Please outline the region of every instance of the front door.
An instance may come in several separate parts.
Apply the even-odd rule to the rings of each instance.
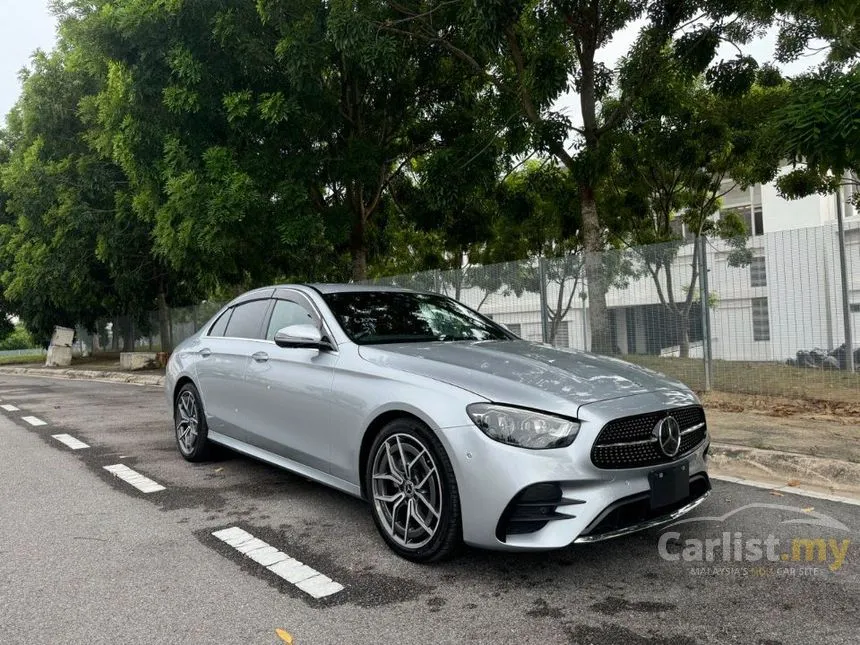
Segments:
[[[322,325],[308,298],[298,292],[291,293],[281,290],[274,304],[265,335],[267,342],[266,355],[251,360],[245,373],[246,385],[251,397],[251,403],[246,421],[251,443],[263,449],[328,473],[331,448],[331,388],[338,355],[336,351],[301,348],[283,348],[274,344],[275,333],[286,326],[298,324]]]

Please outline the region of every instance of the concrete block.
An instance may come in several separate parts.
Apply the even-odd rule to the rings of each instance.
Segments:
[[[120,363],[121,369],[132,371],[158,367],[157,354],[154,352],[122,352],[120,355]]]
[[[66,346],[71,347],[73,343],[75,333],[74,329],[58,326],[55,327],[50,345],[55,346]]]
[[[67,367],[71,365],[72,357],[72,348],[69,346],[58,346],[50,345],[47,351],[46,361],[45,365],[48,367]]]

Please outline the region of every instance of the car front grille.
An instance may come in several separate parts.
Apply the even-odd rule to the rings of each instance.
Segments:
[[[699,446],[706,437],[707,431],[704,412],[701,406],[686,407],[616,419],[606,424],[598,435],[591,452],[592,463],[599,468],[608,469],[619,469],[645,467],[670,462],[686,455]],[[675,456],[667,457],[660,449],[653,431],[656,425],[666,416],[672,416],[677,420],[682,432],[680,448]]]

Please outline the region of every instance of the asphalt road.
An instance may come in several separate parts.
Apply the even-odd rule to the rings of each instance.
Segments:
[[[803,563],[723,562],[670,562],[657,553],[661,530],[550,553],[506,554],[467,549],[457,560],[423,567],[399,559],[383,546],[364,503],[290,474],[230,453],[201,466],[184,462],[176,451],[161,388],[95,382],[0,376],[0,404],[20,408],[0,412],[0,644],[58,643],[282,643],[274,629],[285,629],[297,644],[561,643],[638,645],[720,643],[857,643],[860,632],[860,507],[793,495],[773,496],[766,490],[716,481],[711,498],[694,512],[695,517],[716,517],[738,511],[722,522],[698,520],[674,528],[685,539],[720,538],[725,530],[746,539],[809,537],[851,541],[841,567],[831,572],[834,561]],[[344,585],[341,592],[318,601],[212,536],[211,532],[237,525]],[[105,465],[123,463],[166,487],[163,491],[144,494],[104,470]],[[74,452],[52,437],[65,432],[91,446]],[[23,417],[36,417],[47,425],[33,427]]]

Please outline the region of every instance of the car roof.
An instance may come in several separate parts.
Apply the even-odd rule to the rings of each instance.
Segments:
[[[316,283],[314,284],[281,284],[255,288],[236,297],[228,304],[232,306],[250,300],[273,297],[279,289],[291,289],[303,292],[315,291],[320,294],[372,292],[387,292],[416,293],[411,289],[380,285],[368,285],[341,283]]]
[[[395,292],[412,292],[412,290],[404,288],[380,285],[350,284],[352,283],[316,283],[306,285],[323,294],[350,292],[378,292],[382,291]]]

